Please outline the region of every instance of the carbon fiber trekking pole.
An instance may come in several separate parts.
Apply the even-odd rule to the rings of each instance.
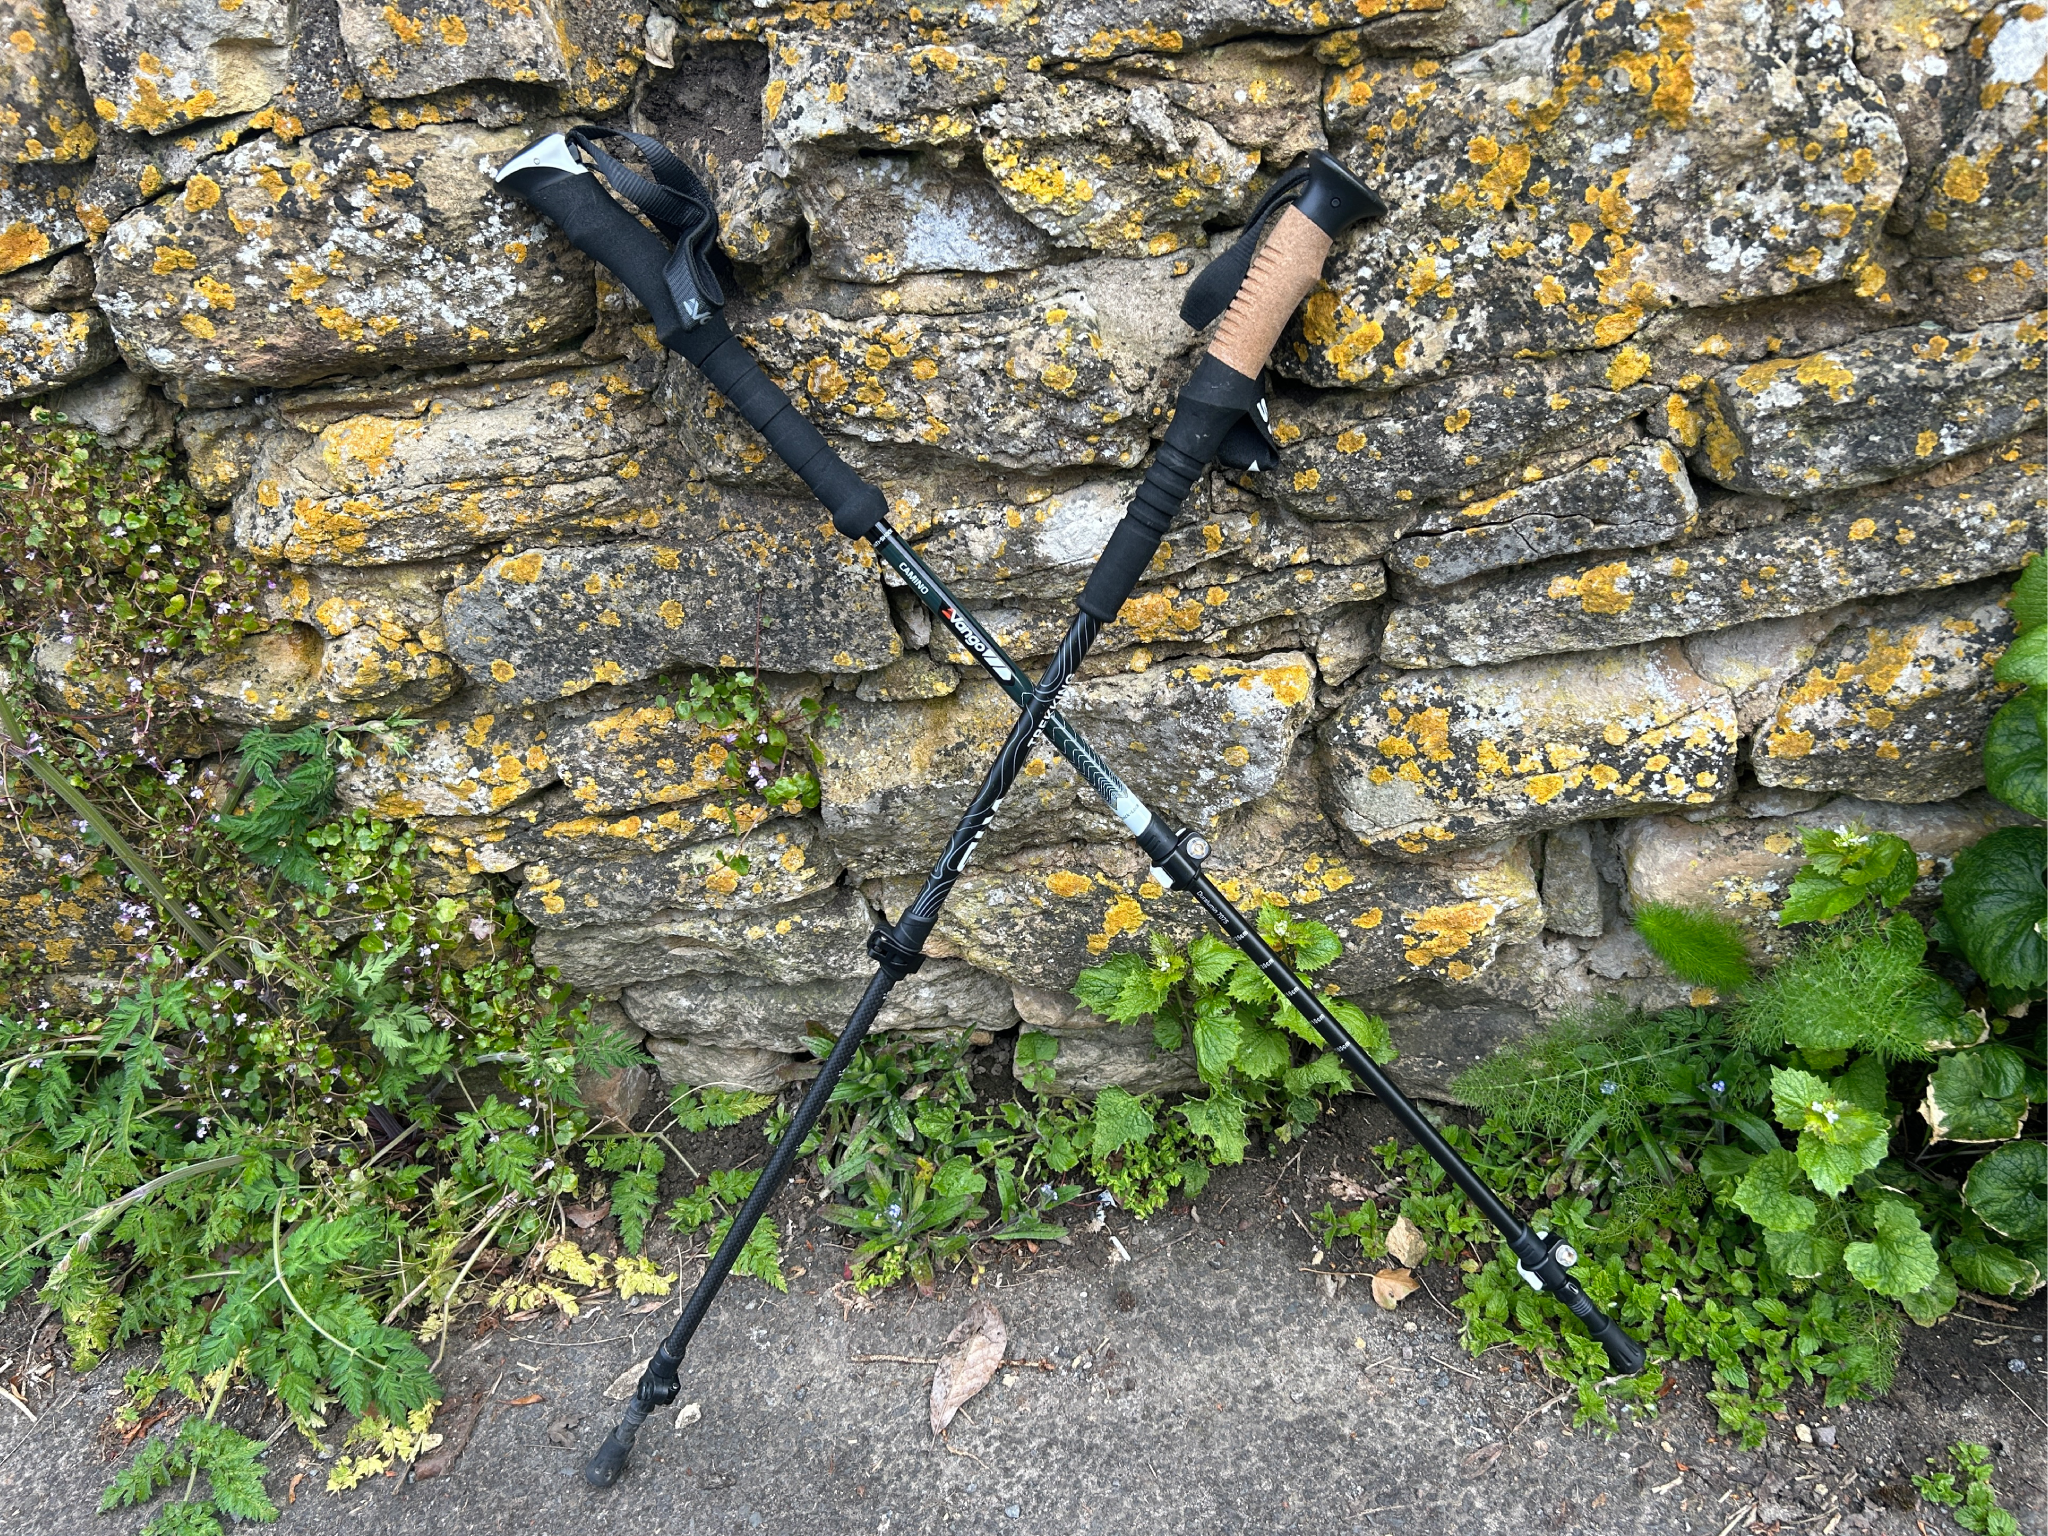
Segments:
[[[1207,841],[1159,821],[1057,713],[1055,703],[1093,640],[1132,591],[1196,479],[1254,411],[1264,420],[1258,373],[1295,307],[1315,283],[1335,232],[1384,210],[1372,193],[1325,155],[1276,186],[1230,254],[1210,264],[1182,312],[1200,325],[1230,302],[1215,341],[1182,394],[1161,452],[1091,576],[1077,616],[1036,688],[885,521],[885,498],[846,466],[740,347],[716,311],[722,299],[707,259],[716,218],[701,182],[659,142],[629,134],[664,184],[651,183],[590,144],[587,132],[571,137],[676,243],[672,253],[599,187],[560,135],[541,140],[506,165],[498,178],[560,224],[578,246],[613,270],[650,309],[659,338],[704,371],[827,505],[840,532],[867,538],[1023,710],[924,888],[895,925],[879,925],[868,946],[879,968],[671,1333],[650,1362],[623,1420],[585,1468],[589,1483],[608,1487],[621,1475],[639,1427],[655,1408],[675,1400],[682,1354],[762,1212],[789,1175],[796,1153],[894,984],[923,964],[922,948],[950,891],[1020,769],[1039,727],[1128,826],[1168,885],[1192,893],[1228,937],[1320,1032],[1339,1058],[1382,1098],[1506,1237],[1530,1284],[1558,1295],[1602,1343],[1617,1371],[1632,1373],[1644,1364],[1643,1351],[1593,1304],[1565,1271],[1577,1257],[1568,1246],[1523,1226],[1201,871]],[[1262,245],[1259,231],[1276,211],[1277,225]],[[1280,212],[1282,195],[1299,190],[1295,203]]]

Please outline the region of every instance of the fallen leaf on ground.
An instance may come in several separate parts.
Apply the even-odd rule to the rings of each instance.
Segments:
[[[1342,1171],[1332,1170],[1329,1179],[1329,1195],[1341,1200],[1359,1202],[1367,1201],[1373,1193],[1371,1189]]]
[[[545,1401],[542,1394],[536,1392],[501,1401],[504,1406],[526,1406]]]
[[[656,1297],[627,1308],[627,1315],[643,1315],[661,1310],[671,1298],[663,1297]],[[788,1278],[795,1278],[801,1271],[791,1272]]]
[[[416,1481],[428,1480],[448,1474],[465,1448],[481,1415],[487,1394],[480,1390],[471,1395],[458,1405],[453,1415],[441,1419],[444,1435],[441,1444],[415,1463],[413,1475]]]
[[[1372,1295],[1376,1304],[1386,1310],[1394,1310],[1402,1300],[1419,1289],[1419,1284],[1407,1268],[1379,1270],[1372,1278]]]
[[[947,1339],[936,1366],[931,1391],[931,1425],[934,1436],[943,1434],[960,1408],[987,1385],[1002,1362],[1007,1344],[1007,1329],[998,1311],[986,1300],[976,1300]]]
[[[572,1204],[564,1208],[564,1213],[569,1221],[580,1229],[587,1230],[595,1226],[608,1215],[611,1202],[607,1201],[595,1207],[578,1204]]]
[[[547,1438],[556,1445],[571,1449],[576,1443],[575,1430],[581,1421],[579,1417],[565,1415],[557,1418],[550,1422],[546,1430]]]
[[[702,1417],[701,1404],[691,1402],[678,1411],[675,1428],[675,1432],[680,1433],[683,1429],[700,1421]]]
[[[1427,1259],[1429,1250],[1427,1241],[1405,1213],[1397,1219],[1387,1236],[1386,1243],[1389,1254],[1402,1265],[1410,1268],[1419,1266]]]

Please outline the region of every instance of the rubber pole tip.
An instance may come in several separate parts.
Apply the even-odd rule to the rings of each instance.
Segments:
[[[606,1489],[615,1485],[625,1471],[632,1444],[631,1438],[622,1438],[620,1431],[615,1428],[585,1466],[583,1473],[585,1482],[593,1488]]]

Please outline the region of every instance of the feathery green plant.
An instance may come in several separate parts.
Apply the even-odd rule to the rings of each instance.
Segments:
[[[1937,1046],[1977,1037],[1976,1024],[1963,1022],[1963,1000],[1954,987],[1924,966],[1928,938],[1918,921],[1903,911],[1885,918],[1866,906],[1853,909],[1814,933],[1752,988],[1734,1012],[1736,1027],[1744,1038],[1765,1052],[1788,1045],[1810,1054],[1868,1050],[1887,1063],[1926,1059]]]
[[[1744,931],[1738,922],[1724,914],[1657,901],[1645,901],[1637,905],[1633,925],[1649,946],[1673,973],[1685,981],[1721,992],[1734,992],[1749,984],[1754,975]]]

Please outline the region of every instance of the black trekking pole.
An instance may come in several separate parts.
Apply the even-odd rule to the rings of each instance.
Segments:
[[[1243,464],[1263,450],[1262,427],[1246,440],[1247,412],[1265,419],[1257,373],[1294,308],[1317,280],[1333,234],[1383,210],[1376,197],[1325,155],[1276,184],[1231,252],[1211,265],[1191,290],[1182,314],[1199,326],[1230,304],[1215,341],[1180,399],[1165,445],[1091,577],[1071,629],[1036,688],[883,519],[884,497],[845,465],[736,342],[716,311],[721,297],[707,260],[716,218],[701,182],[659,142],[629,134],[663,184],[650,183],[590,144],[586,131],[573,136],[622,194],[633,199],[676,242],[673,254],[597,185],[560,135],[541,140],[506,165],[498,177],[558,222],[573,241],[625,280],[651,312],[659,338],[703,370],[825,502],[840,532],[868,539],[1024,711],[923,889],[896,925],[879,925],[868,945],[879,969],[670,1334],[650,1362],[623,1420],[586,1467],[585,1478],[598,1487],[616,1482],[644,1419],[678,1395],[682,1353],[762,1213],[788,1176],[797,1152],[894,984],[923,964],[922,949],[946,897],[1019,771],[1039,727],[1132,832],[1167,884],[1193,894],[1230,940],[1317,1029],[1341,1060],[1383,1099],[1506,1237],[1529,1284],[1559,1296],[1601,1342],[1618,1372],[1633,1373],[1644,1364],[1644,1352],[1587,1298],[1565,1270],[1577,1259],[1570,1246],[1524,1227],[1202,872],[1207,840],[1161,822],[1053,708],[1089,645],[1134,588],[1191,487],[1220,449]],[[1299,192],[1262,247],[1259,232],[1287,194]]]

